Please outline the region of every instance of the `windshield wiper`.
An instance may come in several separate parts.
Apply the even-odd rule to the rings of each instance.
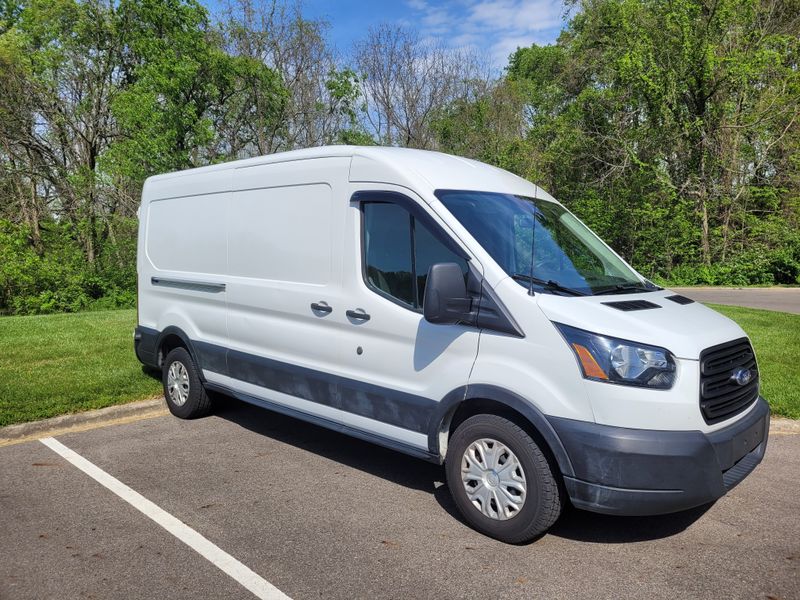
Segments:
[[[510,276],[516,280],[539,285],[546,288],[556,290],[576,296],[586,296],[587,294],[578,290],[564,286],[553,280],[546,280],[530,276],[526,274],[514,274]]]
[[[594,291],[595,295],[619,294],[638,291],[639,292],[649,292],[656,291],[658,288],[651,288],[642,283],[637,283],[631,282],[629,283],[622,283],[602,288],[597,289]]]

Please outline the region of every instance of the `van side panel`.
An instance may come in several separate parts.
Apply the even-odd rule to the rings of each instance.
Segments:
[[[138,287],[139,325],[160,332],[169,327],[178,328],[193,340],[222,345],[228,344],[225,282],[227,267],[227,229],[228,197],[226,193],[198,193],[203,189],[225,190],[230,174],[222,171],[198,176],[196,181],[180,176],[183,185],[180,189],[157,178],[148,180],[143,191],[138,259]],[[165,198],[167,192],[175,193],[179,191],[187,195]]]
[[[327,183],[314,183],[305,185],[287,186],[233,192],[231,198],[231,210],[229,222],[229,265],[228,272],[231,276],[269,281],[278,281],[326,286],[330,282],[332,271],[332,239],[331,220],[334,210],[331,186]]]
[[[229,273],[226,279],[230,338],[227,355],[229,378],[214,372],[205,373],[206,379],[240,393],[307,413],[343,422],[352,420],[344,392],[340,393],[340,360],[342,331],[351,326],[344,313],[352,307],[342,292],[342,250],[347,199],[346,192],[349,158],[323,158],[236,169],[233,181],[237,189],[231,193],[228,240],[229,252]],[[331,309],[319,311],[313,307],[323,304]]]
[[[143,201],[148,202],[164,199],[223,193],[230,190],[231,170],[230,165],[217,165],[211,167],[207,167],[151,177],[146,183],[143,193]]]
[[[226,270],[225,206],[226,202],[224,195],[205,195],[153,201],[148,206],[148,220],[150,225],[146,239],[146,252],[150,263],[155,269],[162,272],[203,274],[224,277]]]

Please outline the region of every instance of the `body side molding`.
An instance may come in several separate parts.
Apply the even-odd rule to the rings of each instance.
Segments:
[[[574,469],[560,438],[545,415],[523,397],[501,387],[483,384],[471,384],[456,388],[438,402],[359,381],[225,348],[208,342],[193,341],[178,327],[170,326],[158,335],[153,350],[156,361],[159,347],[167,336],[174,335],[181,339],[198,365],[204,384],[247,402],[300,418],[429,460],[441,461],[439,441],[440,430],[445,419],[451,416],[462,402],[473,399],[490,400],[506,406],[523,415],[539,433],[553,454],[562,474],[566,476],[574,476]],[[225,386],[208,382],[202,374],[203,369],[247,383],[314,402],[426,435],[428,442],[428,451],[417,450],[376,434],[368,434],[320,417],[309,417],[306,413],[263,400]],[[139,328],[146,331],[151,338],[155,338],[155,330]]]
[[[153,276],[150,283],[155,286],[167,287],[197,291],[216,293],[226,291],[226,283],[192,280],[166,278]]]
[[[438,462],[438,456],[425,451],[419,448],[379,435],[370,433],[339,422],[288,407],[282,404],[276,403],[241,392],[224,385],[209,382],[205,384],[208,389],[229,395],[241,401],[295,418],[375,444],[418,458],[434,463]]]

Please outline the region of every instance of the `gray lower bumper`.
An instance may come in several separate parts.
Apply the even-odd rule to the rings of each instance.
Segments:
[[[568,454],[574,470],[574,477],[565,477],[566,489],[575,507],[597,512],[622,515],[651,515],[675,512],[704,504],[718,499],[740,482],[760,463],[766,449],[770,418],[768,404],[760,397],[754,409],[740,421],[710,434],[694,431],[663,431],[620,428],[548,416]]]
[[[159,336],[159,332],[153,329],[137,326],[134,332],[134,350],[137,357],[142,364],[152,367],[158,367],[158,359],[157,344]]]

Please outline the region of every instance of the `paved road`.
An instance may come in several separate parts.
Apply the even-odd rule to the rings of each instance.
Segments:
[[[800,314],[800,288],[726,288],[704,287],[693,287],[689,288],[669,288],[699,302],[741,306]]]
[[[58,437],[61,442],[205,536],[292,598],[624,598],[800,598],[800,434],[774,433],[764,463],[736,489],[713,506],[671,516],[648,518],[605,517],[571,510],[541,540],[526,546],[508,546],[474,533],[458,519],[443,480],[441,468],[279,415],[230,402],[214,417],[186,422],[167,416]],[[245,589],[149,519],[37,441],[0,448],[0,599],[32,598],[252,598]]]

